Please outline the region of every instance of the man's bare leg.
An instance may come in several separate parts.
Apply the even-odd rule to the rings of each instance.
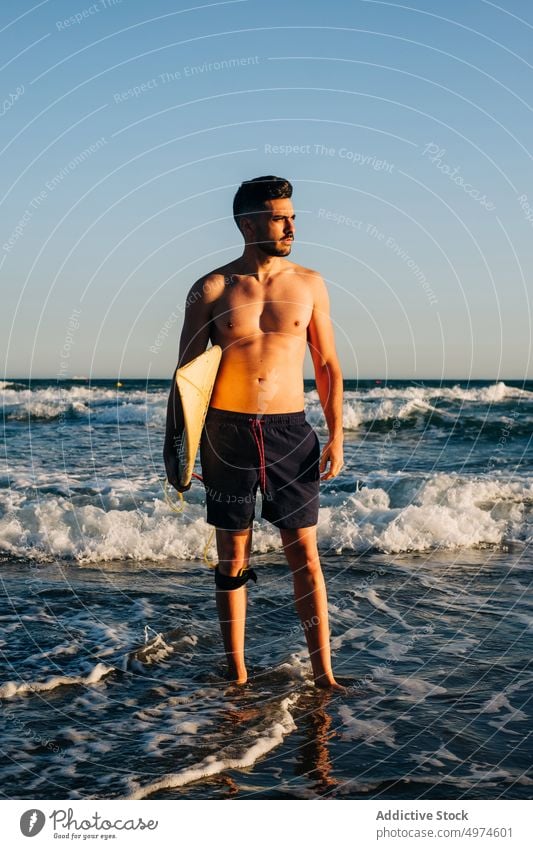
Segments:
[[[292,572],[296,608],[303,626],[313,670],[315,684],[320,687],[344,690],[335,680],[331,666],[329,626],[326,587],[320,563],[316,539],[316,526],[299,529],[280,529],[281,538],[285,554]]]
[[[237,683],[242,684],[248,680],[244,657],[244,647],[247,595],[246,584],[237,589],[227,591],[216,588],[216,601],[230,678]],[[216,536],[219,571],[226,576],[236,577],[242,569],[248,567],[252,536],[252,528],[239,531],[227,531],[216,528]]]

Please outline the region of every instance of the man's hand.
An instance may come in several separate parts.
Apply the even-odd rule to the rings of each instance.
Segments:
[[[319,469],[321,473],[321,480],[326,481],[337,476],[343,467],[343,438],[341,434],[339,437],[330,438],[322,452],[321,456]],[[325,470],[329,461],[329,469]]]
[[[179,461],[175,451],[171,448],[166,446],[163,453],[167,478],[171,486],[175,488],[179,492],[186,492],[191,488],[192,482],[183,488],[179,482]]]

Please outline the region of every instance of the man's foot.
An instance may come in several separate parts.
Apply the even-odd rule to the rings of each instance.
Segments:
[[[231,668],[228,672],[228,680],[233,684],[239,685],[243,685],[247,683],[248,679],[248,675],[246,670],[239,670],[238,672]]]
[[[322,689],[340,692],[345,694],[349,691],[346,689],[348,688],[337,682],[333,676],[321,676],[316,678],[314,682],[316,687]]]

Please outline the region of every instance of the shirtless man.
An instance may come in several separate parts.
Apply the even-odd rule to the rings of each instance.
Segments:
[[[256,491],[259,485],[262,495],[262,516],[279,528],[284,552],[292,573],[296,607],[305,632],[315,683],[318,687],[339,689],[331,668],[326,588],[320,564],[316,538],[319,481],[334,478],[343,466],[342,375],[337,357],[325,283],[318,273],[288,260],[296,227],[291,184],[282,178],[267,176],[244,182],[234,196],[233,215],[245,241],[242,256],[198,279],[188,294],[179,354],[180,366],[204,352],[210,341],[221,346],[223,353],[203,431],[200,451],[207,506],[207,521],[216,527],[218,563],[215,573],[217,607],[231,680],[243,684],[247,679],[244,652],[247,579],[256,577],[249,565]],[[303,362],[307,344],[310,348],[318,393],[330,434],[321,455],[317,436],[304,417]],[[183,426],[174,379],[168,405],[164,456],[168,480],[179,491],[175,438]]]

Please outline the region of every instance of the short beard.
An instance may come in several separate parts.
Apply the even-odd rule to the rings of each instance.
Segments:
[[[258,242],[257,247],[264,253],[268,256],[283,257],[289,255],[292,249],[292,242],[287,243],[286,248],[281,248],[275,247],[276,243],[274,242],[264,241],[266,242]]]

